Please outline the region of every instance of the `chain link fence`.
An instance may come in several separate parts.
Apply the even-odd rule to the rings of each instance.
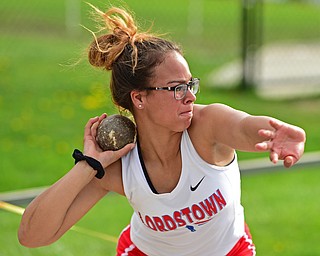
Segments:
[[[193,72],[202,77],[203,86],[240,86],[244,89],[254,87],[263,95],[277,91],[276,96],[286,95],[288,91],[296,91],[296,95],[313,94],[320,91],[320,1],[301,1],[219,0],[190,0],[140,1],[129,0],[112,2],[116,6],[121,5],[133,10],[142,27],[146,29],[153,25],[153,31],[160,33],[166,33],[167,37],[181,43]],[[81,24],[94,30],[93,24],[90,20],[88,13],[91,9],[85,2],[77,0],[69,0],[47,1],[33,0],[27,1],[14,0],[2,2],[0,10],[0,35],[2,60],[8,51],[25,47],[24,38],[38,40],[45,37],[63,39],[79,43],[89,42],[91,35],[79,25]],[[109,2],[95,0],[90,2],[102,9],[108,6]],[[32,51],[31,47],[25,49]]]
[[[238,1],[213,0],[176,0],[168,1],[129,0],[123,1],[112,1],[113,5],[127,7],[133,11],[141,27],[146,30],[152,25],[152,31],[159,34],[164,34],[168,38],[176,41],[181,44],[188,59],[194,73],[204,79],[212,70],[233,59],[238,58],[240,53],[241,5]],[[92,30],[96,30],[89,14],[91,9],[85,1],[75,0],[64,0],[50,1],[32,0],[26,1],[12,0],[2,2],[0,10],[0,41],[5,42],[1,47],[4,52],[25,47],[23,40],[27,39],[42,40],[46,38],[53,38],[77,42],[77,46],[85,46],[92,38],[91,34],[80,26],[80,23]],[[89,2],[103,10],[111,6],[109,1],[93,0]],[[55,47],[53,39],[52,51]]]
[[[240,86],[244,89],[254,89],[262,96],[270,98],[288,98],[308,96],[313,96],[320,93],[320,1],[274,1],[242,0],[242,61],[236,60],[223,66],[217,71],[213,72],[212,77],[213,83],[223,86],[236,84],[240,79]]]

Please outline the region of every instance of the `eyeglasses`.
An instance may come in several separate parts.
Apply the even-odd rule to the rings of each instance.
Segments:
[[[147,87],[143,89],[148,90],[163,90],[174,91],[174,97],[176,100],[180,100],[184,98],[186,95],[188,89],[195,95],[199,90],[200,79],[196,78],[194,78],[186,84],[180,84],[175,86],[169,87]]]

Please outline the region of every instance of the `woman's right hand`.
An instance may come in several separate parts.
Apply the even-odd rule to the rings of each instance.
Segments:
[[[102,166],[105,168],[121,158],[122,156],[126,155],[129,151],[133,149],[135,145],[134,143],[131,143],[120,149],[116,151],[103,151],[99,146],[96,140],[97,130],[98,127],[102,120],[107,117],[107,114],[103,114],[99,117],[90,118],[85,127],[84,134],[84,147],[83,154],[91,157],[101,162]]]

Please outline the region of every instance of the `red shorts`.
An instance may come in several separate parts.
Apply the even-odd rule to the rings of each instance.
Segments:
[[[131,240],[130,233],[131,228],[129,224],[122,232],[118,240],[117,251],[117,256],[147,256],[147,255],[143,253],[135,246]]]
[[[117,249],[117,256],[148,256],[142,252],[135,246],[131,240],[130,235],[130,225],[128,225],[122,232],[120,235],[118,242]],[[248,227],[245,223],[245,232],[246,234],[241,238],[239,240],[229,253],[225,256],[252,256],[256,255],[255,248],[254,243],[253,245],[252,238]]]
[[[253,243],[251,233],[250,235],[250,231],[246,223],[245,224],[245,235],[239,239],[235,246],[232,249],[227,255],[228,256],[252,256],[256,255],[255,246]]]

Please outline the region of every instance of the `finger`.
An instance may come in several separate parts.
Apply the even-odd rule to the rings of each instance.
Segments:
[[[279,158],[279,156],[276,152],[272,151],[270,153],[270,159],[272,163],[276,164],[278,162]]]
[[[110,160],[111,160],[111,163],[108,164],[110,164],[116,161],[121,158],[121,157],[125,155],[135,147],[135,143],[132,143],[128,144],[124,147],[116,151],[112,151],[113,153],[113,154]],[[111,151],[107,151],[105,152],[109,152]]]
[[[284,160],[284,165],[287,169],[288,168],[294,165],[297,161],[297,159],[293,156],[286,156]]]
[[[116,151],[114,151],[114,152],[116,156],[117,157],[119,158],[125,155],[134,148],[136,144],[135,143],[131,143],[129,144],[128,144],[122,148]]]
[[[275,119],[271,119],[269,122],[270,125],[277,130],[279,130],[283,125],[284,124],[280,121]]]
[[[267,151],[271,149],[273,144],[271,141],[262,141],[264,142],[257,143],[255,146],[255,148],[259,151]]]
[[[271,131],[272,130],[260,129],[258,132],[259,136],[260,136],[267,139],[274,139],[275,137],[275,132]]]
[[[95,138],[97,134],[97,129],[103,119],[106,118],[107,115],[105,113],[101,115],[96,122],[92,125],[91,130],[91,135]]]
[[[94,123],[97,122],[98,118],[99,117],[93,117],[95,118],[90,118],[85,126],[84,133],[84,137],[91,136],[91,128]]]
[[[99,119],[99,123],[100,122],[107,117],[107,114],[106,113],[102,113],[104,114],[100,115]]]

